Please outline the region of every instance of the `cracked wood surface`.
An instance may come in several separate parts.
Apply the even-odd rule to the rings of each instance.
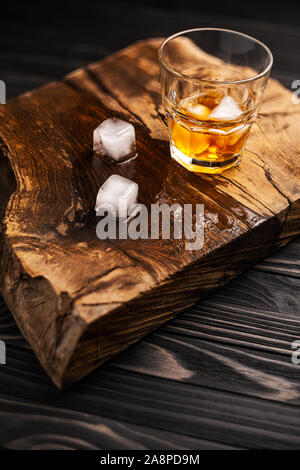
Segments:
[[[149,40],[134,45],[98,63],[70,74],[63,82],[50,84],[12,101],[1,109],[1,173],[2,185],[0,214],[3,220],[2,239],[1,282],[3,295],[24,335],[31,345],[48,374],[59,387],[64,387],[80,379],[100,364],[213,290],[222,285],[287,242],[299,233],[299,135],[296,115],[299,111],[292,105],[290,93],[272,79],[268,85],[260,115],[251,132],[242,164],[220,176],[200,176],[188,172],[169,159],[166,128],[161,119],[157,58],[158,40]],[[205,244],[200,252],[186,252],[183,241],[154,240],[140,241],[123,240],[106,242],[98,240],[95,235],[96,219],[93,212],[95,198],[98,188],[113,171],[138,181],[142,189],[140,201],[148,205],[152,202],[186,203],[201,202],[205,204]],[[117,167],[102,164],[91,155],[91,131],[105,118],[112,115],[119,115],[134,122],[137,131],[139,158],[128,164]]]

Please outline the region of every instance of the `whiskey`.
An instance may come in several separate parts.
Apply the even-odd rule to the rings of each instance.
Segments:
[[[176,108],[166,105],[169,122],[169,127],[172,157],[176,159],[179,163],[191,171],[210,173],[219,173],[239,163],[241,153],[245,145],[250,128],[250,123],[243,118],[243,111],[232,97],[222,97],[214,95],[205,95],[201,94],[182,100]]]

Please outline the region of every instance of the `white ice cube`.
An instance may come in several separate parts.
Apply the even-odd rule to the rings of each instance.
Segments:
[[[225,96],[221,101],[214,109],[210,114],[209,117],[214,119],[223,120],[232,120],[238,118],[242,113],[242,111],[237,102],[230,96]]]
[[[108,210],[111,213],[117,217],[127,217],[128,214],[132,205],[137,203],[138,193],[138,184],[124,177],[117,175],[111,175],[103,184],[100,189],[97,196],[95,209],[97,213],[102,209]]]
[[[134,156],[136,152],[136,145],[135,130],[133,125],[117,118],[111,118],[104,121],[94,130],[93,137],[93,148],[94,152],[105,159],[114,162],[120,162],[128,159]]]

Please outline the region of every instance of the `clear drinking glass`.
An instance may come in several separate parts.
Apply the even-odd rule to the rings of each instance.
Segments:
[[[273,61],[271,52],[263,43],[245,34],[229,30],[213,28],[199,28],[185,31],[175,34],[164,41],[159,50],[163,104],[168,118],[171,156],[190,171],[208,173],[220,173],[227,169],[240,163],[243,150],[253,121],[255,120],[262,95],[268,80]]]

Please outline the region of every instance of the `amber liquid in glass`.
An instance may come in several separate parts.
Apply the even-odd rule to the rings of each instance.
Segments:
[[[247,139],[250,128],[249,122],[243,122],[242,118],[232,120],[228,119],[224,120],[220,119],[210,118],[211,112],[217,107],[220,102],[220,98],[208,95],[199,95],[182,100],[176,108],[170,109],[167,104],[172,158],[173,156],[180,164],[186,167],[190,171],[206,173],[220,173],[229,168],[236,165],[240,162],[240,156]]]

